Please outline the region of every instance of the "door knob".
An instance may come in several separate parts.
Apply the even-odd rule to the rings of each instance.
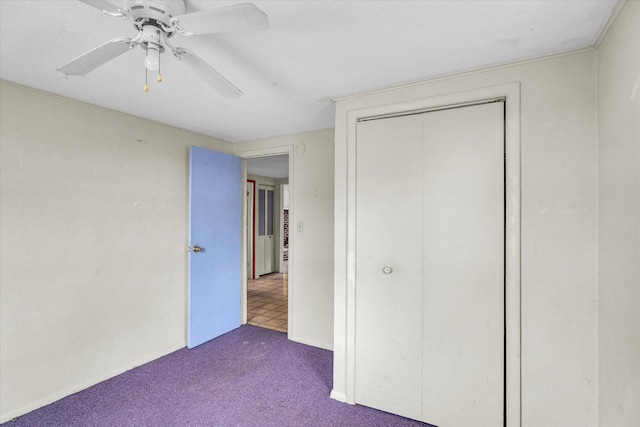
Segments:
[[[382,270],[383,273],[386,274],[391,274],[393,272],[393,268],[388,266],[385,266]]]
[[[195,252],[200,252],[204,250],[200,247],[196,245],[194,247],[193,245],[192,251]]]

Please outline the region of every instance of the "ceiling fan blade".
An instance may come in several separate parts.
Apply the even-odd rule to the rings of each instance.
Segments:
[[[97,0],[77,0],[102,11],[107,12],[111,14],[118,14],[118,8],[122,5],[122,1]]]
[[[269,24],[267,15],[261,10],[251,3],[245,3],[236,5],[218,8],[213,10],[190,13],[174,17],[170,21],[171,25],[189,34],[197,35],[249,30],[254,30],[269,29]]]
[[[103,44],[100,46],[84,54],[61,66],[58,70],[68,76],[69,75],[83,76],[102,65],[131,49],[131,39],[127,38],[117,38]]]
[[[188,67],[193,73],[199,77],[225,97],[230,98],[238,98],[244,94],[235,86],[200,58],[187,49],[181,48],[176,48],[175,52],[178,59]]]

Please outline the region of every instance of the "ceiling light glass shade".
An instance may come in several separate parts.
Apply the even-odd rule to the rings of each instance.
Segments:
[[[148,70],[153,71],[157,71],[159,68],[159,60],[160,62],[159,56],[160,54],[156,45],[149,44],[147,50],[145,61],[145,65]]]

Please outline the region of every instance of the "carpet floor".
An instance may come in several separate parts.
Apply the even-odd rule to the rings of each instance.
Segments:
[[[429,425],[359,405],[348,405],[329,399],[332,382],[332,352],[289,341],[286,334],[249,325],[244,326],[191,350],[182,349],[5,423],[1,427],[42,426],[83,426],[217,426],[224,427],[309,426],[380,427],[427,426]]]

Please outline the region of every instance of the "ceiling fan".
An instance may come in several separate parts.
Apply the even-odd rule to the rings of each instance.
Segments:
[[[100,10],[107,15],[124,18],[132,22],[139,34],[133,38],[116,38],[107,42],[61,66],[58,70],[66,75],[83,76],[120,55],[139,46],[146,50],[145,64],[146,70],[158,72],[157,81],[162,81],[160,70],[160,55],[168,48],[172,51],[173,56],[225,97],[236,98],[243,94],[240,90],[200,58],[188,49],[174,46],[170,40],[177,33],[189,36],[247,30],[269,29],[267,15],[253,4],[246,3],[186,14],[185,0],[121,0],[116,2],[107,0],[78,0]],[[148,85],[145,78],[144,91],[148,92]]]

